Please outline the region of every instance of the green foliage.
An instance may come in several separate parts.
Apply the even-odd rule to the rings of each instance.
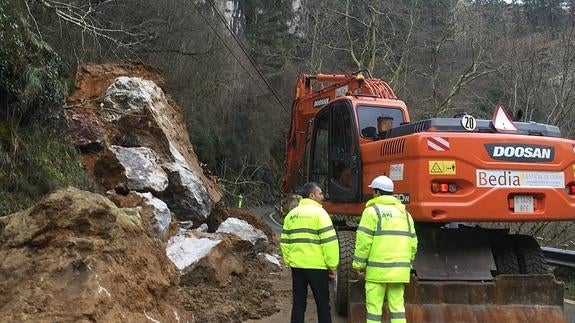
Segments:
[[[0,87],[0,215],[10,213],[28,207],[45,194],[59,188],[71,185],[84,189],[95,190],[96,186],[87,176],[80,165],[77,152],[67,137],[63,111],[65,99],[67,95],[66,77],[62,62],[57,54],[36,35],[31,32],[15,4],[0,0]]]
[[[270,74],[274,74],[281,70],[286,61],[286,53],[290,49],[288,28],[288,24],[293,16],[291,8],[293,1],[279,0],[270,1],[256,0],[243,0],[239,2],[241,11],[245,13],[245,36],[249,41],[252,49],[250,55],[260,64],[259,67],[262,68]]]
[[[68,93],[64,68],[59,56],[45,43],[36,35],[29,30],[25,21],[18,12],[17,8],[11,6],[4,0],[0,0],[0,41],[3,45],[0,49],[0,92],[5,100],[0,101],[0,116],[11,123],[12,129],[18,129],[20,125],[37,124],[50,125],[56,131],[63,129],[63,110],[64,100]]]
[[[22,64],[20,55],[25,49],[24,42],[21,33],[21,27],[16,22],[13,10],[6,0],[0,0],[0,45],[0,73],[0,117],[7,117],[7,106],[16,104],[17,100],[21,94],[21,89],[19,85],[19,78],[20,78],[18,66]]]
[[[219,140],[217,136],[211,131],[196,131],[192,130],[191,136],[193,140],[194,149],[200,160],[204,163],[211,165],[216,165],[218,157],[220,153],[220,149]]]
[[[575,299],[575,273],[572,268],[556,267],[553,271],[556,279],[565,283],[565,298],[570,299]]]
[[[97,190],[97,186],[85,172],[80,163],[78,153],[66,136],[59,136],[47,135],[45,129],[36,127],[29,127],[22,130],[18,141],[20,144],[14,152],[9,152],[0,149],[0,215],[10,213],[28,207],[44,195],[56,189],[68,186],[73,186],[81,189],[93,191]],[[7,131],[0,131],[3,135]]]

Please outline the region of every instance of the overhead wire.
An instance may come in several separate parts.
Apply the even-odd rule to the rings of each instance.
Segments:
[[[238,39],[236,35],[231,28],[226,19],[219,10],[215,4],[213,0],[206,0],[212,7],[231,35],[236,43],[243,53],[248,60],[251,65],[261,79],[266,85],[269,90],[280,105],[287,114],[288,112],[285,106],[284,106],[275,90],[271,86],[260,70],[257,66],[255,62],[247,52],[242,42]],[[216,34],[216,36],[224,45],[234,58],[240,65],[244,71],[248,74],[251,79],[255,81],[252,75],[221,36],[215,28],[206,17],[198,6],[196,6],[196,9],[208,25],[212,31]]]
[[[238,63],[242,68],[248,75],[251,79],[255,81],[255,80],[249,71],[244,65],[240,59],[236,56],[234,52],[223,39],[222,39],[220,35],[210,23],[210,22],[207,18],[201,11],[201,9],[196,7],[196,8],[198,12],[202,17],[206,23],[214,33],[216,36],[228,50],[232,56]]]

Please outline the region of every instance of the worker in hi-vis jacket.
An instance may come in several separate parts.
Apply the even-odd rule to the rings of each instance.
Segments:
[[[339,246],[336,233],[331,220],[329,216],[320,203],[323,199],[323,193],[321,189],[316,183],[311,182],[304,185],[301,199],[298,205],[285,216],[281,237],[280,246],[285,264],[291,268],[292,274],[292,287],[293,303],[291,317],[291,323],[304,323],[308,285],[311,287],[316,304],[319,323],[331,323],[331,314],[329,296],[329,278],[334,278],[339,261]]]
[[[401,202],[393,195],[394,185],[391,179],[385,176],[377,176],[368,187],[374,189],[374,197],[368,201],[362,215],[356,234],[355,251],[352,266],[357,272],[360,277],[365,277],[367,322],[381,322],[383,302],[386,297],[389,307],[391,323],[407,322],[404,303],[404,284],[410,282],[410,272],[417,249],[417,238],[412,217]]]

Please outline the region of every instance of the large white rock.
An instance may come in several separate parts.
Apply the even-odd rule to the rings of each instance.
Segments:
[[[180,284],[185,285],[194,286],[200,283],[216,283],[223,286],[229,283],[231,274],[243,274],[246,269],[242,260],[238,254],[238,250],[245,248],[245,242],[230,235],[216,234],[209,234],[191,231],[181,235],[174,237],[170,240],[166,251],[168,256],[180,270],[181,276]]]
[[[216,232],[220,232],[229,233],[233,234],[239,237],[240,239],[248,241],[254,244],[259,240],[267,242],[268,240],[266,234],[262,231],[255,228],[247,222],[243,220],[232,217],[228,217],[225,221],[221,223]]]
[[[161,192],[167,188],[168,184],[168,176],[158,163],[159,159],[158,155],[152,150],[146,147],[124,147],[111,145],[109,148],[123,167],[126,175],[128,188],[131,190],[142,192],[150,191]]]
[[[180,220],[191,220],[196,223],[203,223],[212,211],[213,204],[202,180],[191,169],[185,159],[174,146],[170,142],[170,149],[175,161],[171,163],[166,163],[163,166],[168,175],[169,180],[169,184],[164,197],[171,210],[177,214]]]
[[[150,193],[136,193],[144,198],[146,204],[150,206],[154,209],[153,213],[154,219],[153,227],[155,232],[160,238],[165,237],[169,228],[171,221],[171,212],[166,203],[159,199],[155,197]]]
[[[217,239],[199,238],[194,236],[180,235],[176,235],[169,240],[167,245],[166,252],[168,257],[181,271],[194,264],[204,257],[208,255],[214,247],[222,241]]]
[[[130,147],[146,147],[150,150],[145,152],[131,148],[125,148],[116,146],[112,152],[126,170],[129,184],[125,188],[142,192],[151,191],[166,203],[177,219],[181,221],[190,220],[197,224],[205,222],[212,212],[214,204],[221,200],[221,190],[212,177],[205,174],[192,148],[181,112],[177,106],[172,105],[166,97],[162,89],[152,81],[134,77],[121,77],[116,78],[106,91],[99,112],[104,121],[116,128],[120,132],[109,136],[108,142]],[[109,189],[124,189],[124,183],[114,176],[102,182]],[[100,162],[97,169],[98,174],[105,176],[106,167],[111,168],[115,165]]]
[[[117,78],[114,82],[106,91],[104,96],[103,103],[108,109],[105,116],[107,121],[114,121],[118,120],[127,113],[135,113],[151,102],[153,98],[157,98],[164,99],[164,92],[152,81],[143,79],[136,77],[127,77],[123,76]]]

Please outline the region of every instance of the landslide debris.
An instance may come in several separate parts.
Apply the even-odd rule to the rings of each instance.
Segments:
[[[190,141],[181,109],[163,90],[163,81],[158,71],[141,64],[126,63],[122,64],[87,64],[79,67],[76,76],[76,88],[67,101],[66,115],[73,144],[82,152],[81,159],[83,166],[106,191],[112,190],[119,194],[125,195],[132,191],[151,194],[165,203],[179,221],[191,221],[193,227],[198,227],[219,210],[215,206],[221,201],[222,191],[217,184],[217,179],[206,171],[198,160]],[[208,222],[213,230],[220,224]]]
[[[164,84],[158,71],[139,63],[82,65],[77,72],[76,89],[67,101],[66,113],[71,140],[81,153],[81,163],[106,192],[104,196],[71,188],[60,190],[48,196],[29,209],[0,218],[0,302],[0,316],[4,321],[56,322],[235,322],[267,316],[278,311],[273,283],[281,269],[279,264],[277,242],[272,232],[260,218],[244,210],[229,209],[221,202],[222,192],[215,179],[198,161],[190,142],[180,108],[163,92]]]
[[[7,322],[77,322],[88,321],[111,322],[143,322],[155,320],[163,322],[186,322],[189,318],[188,313],[181,304],[178,292],[180,273],[167,257],[164,246],[144,225],[138,214],[129,215],[101,195],[69,188],[55,192],[29,209],[0,218],[0,302],[0,317]]]

